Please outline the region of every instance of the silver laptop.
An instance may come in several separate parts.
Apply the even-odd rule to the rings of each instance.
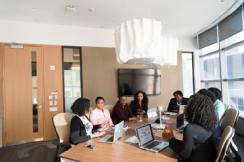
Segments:
[[[121,121],[121,122],[115,125],[114,130],[114,134],[112,135],[110,134],[106,135],[99,140],[99,142],[111,143],[116,141],[120,139],[122,136],[124,124],[124,121]]]
[[[137,128],[136,129],[136,133],[138,140],[140,149],[144,149],[149,151],[158,152],[167,147],[168,147],[169,143],[168,142],[155,140],[154,137],[151,126],[151,124],[147,124],[141,127]]]

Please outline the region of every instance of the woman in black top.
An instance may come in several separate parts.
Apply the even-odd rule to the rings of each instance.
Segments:
[[[90,121],[89,122],[90,112],[90,103],[89,99],[83,98],[78,98],[73,104],[71,108],[72,112],[76,115],[72,118],[70,128],[70,140],[71,144],[77,144],[86,141],[90,140],[91,138],[98,137],[104,134],[104,132],[94,132],[94,130],[96,130],[101,127],[98,125],[94,125],[94,127]]]
[[[186,162],[211,162],[215,161],[216,155],[216,149],[213,141],[212,134],[214,128],[216,123],[216,117],[214,111],[212,102],[209,97],[197,94],[191,97],[187,107],[186,113],[186,117],[189,123],[186,127],[183,132],[183,140],[181,141],[175,138],[174,137],[170,139],[170,146],[180,157],[179,161]]]
[[[130,104],[130,106],[133,116],[137,116],[139,112],[143,112],[146,116],[147,115],[148,107],[148,98],[146,94],[144,93],[146,92],[141,91],[137,91],[137,92],[134,97],[134,99]]]

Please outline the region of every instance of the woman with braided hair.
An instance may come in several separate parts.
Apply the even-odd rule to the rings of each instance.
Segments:
[[[181,141],[173,137],[173,132],[169,143],[170,148],[178,154],[180,158],[179,161],[186,162],[211,162],[215,161],[216,156],[216,152],[214,142],[212,136],[213,130],[216,124],[216,118],[213,107],[213,103],[209,97],[199,94],[194,94],[190,99],[187,105],[186,118],[189,123],[185,128],[183,132],[183,140]]]

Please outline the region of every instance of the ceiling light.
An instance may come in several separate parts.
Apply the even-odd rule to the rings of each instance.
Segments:
[[[95,10],[95,8],[89,8],[88,11],[90,12],[94,12]]]
[[[77,8],[73,5],[66,5],[65,8],[65,12],[68,13],[72,13],[76,12]]]
[[[131,21],[127,21],[121,24],[119,28],[115,30],[115,43],[117,59],[119,63],[124,63],[145,64],[168,65],[176,65],[177,63],[178,39],[171,37],[161,36],[162,26],[161,22],[152,19],[148,19],[144,18],[142,19],[135,19]]]

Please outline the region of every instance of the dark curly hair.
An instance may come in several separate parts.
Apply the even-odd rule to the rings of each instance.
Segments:
[[[222,98],[222,94],[221,90],[217,89],[219,88],[214,87],[211,87],[207,89],[212,92],[216,97],[217,99],[221,100]]]
[[[198,94],[192,95],[187,106],[186,116],[189,123],[192,123],[197,124],[208,130],[213,130],[216,124],[217,120],[214,112],[213,103],[209,97],[203,95],[196,93]]]
[[[137,97],[139,93],[142,93],[143,94],[142,107],[147,107],[148,105],[148,97],[145,92],[139,90],[139,92],[138,90],[134,96],[134,99],[138,104],[139,102]]]
[[[72,112],[75,114],[80,115],[78,116],[83,116],[87,110],[88,112],[90,108],[90,100],[86,98],[79,98],[75,101],[74,102],[71,107]]]

